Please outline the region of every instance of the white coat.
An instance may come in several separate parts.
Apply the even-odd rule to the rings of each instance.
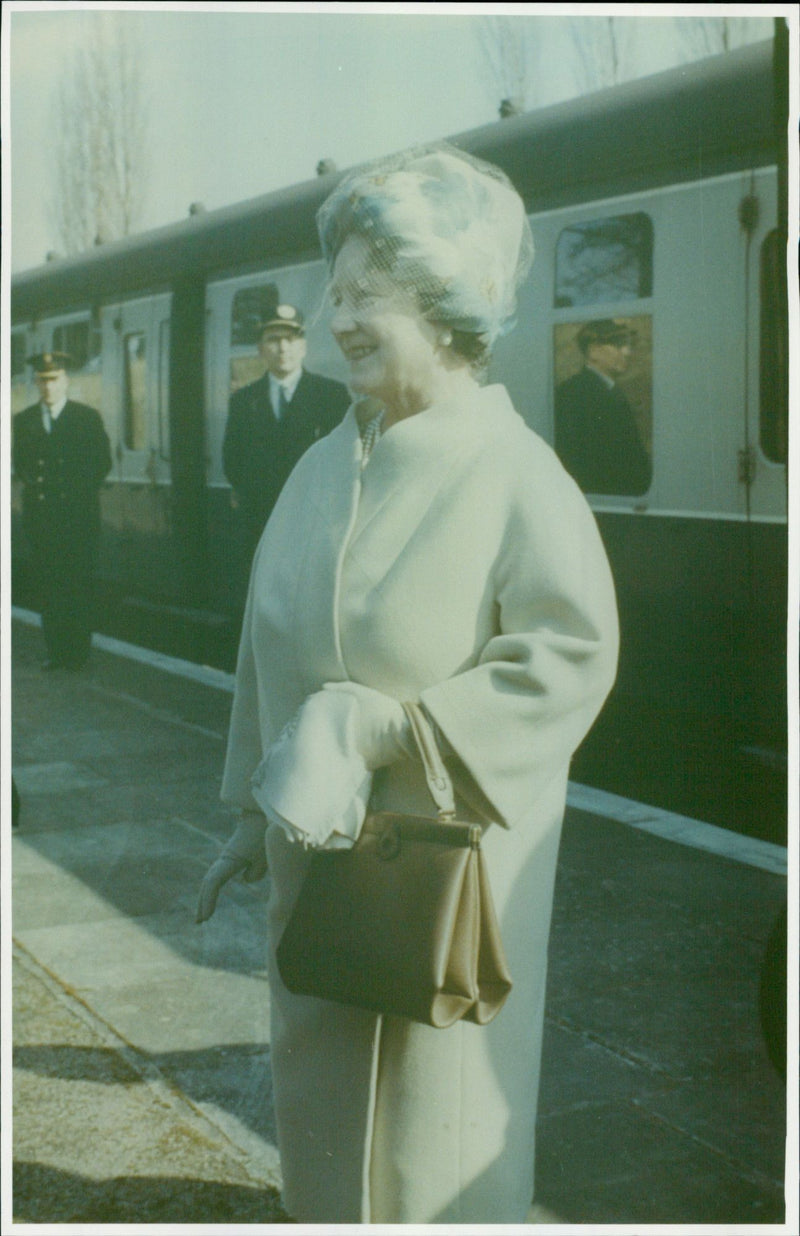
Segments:
[[[288,993],[275,970],[274,950],[303,878],[309,853],[271,824],[266,841],[272,883],[268,913],[274,1093],[287,1211],[306,1223],[522,1223],[533,1196],[534,1138],[552,893],[570,758],[591,725],[613,683],[617,652],[617,608],[608,564],[591,511],[550,448],[522,422],[502,386],[489,386],[466,402],[438,404],[389,428],[364,466],[355,409],[297,465],[265,529],[254,563],[240,652],[223,791],[224,800],[252,811],[250,779],[271,743],[304,700],[327,682],[353,680],[400,700],[420,699],[460,759],[454,770],[462,817],[494,820],[485,833],[484,850],[514,986],[505,1007],[489,1027],[461,1023],[444,1031]],[[377,807],[431,810],[421,765],[406,759],[377,773],[372,794]]]

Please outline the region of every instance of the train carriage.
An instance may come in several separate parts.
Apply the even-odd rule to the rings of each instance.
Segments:
[[[648,469],[588,494],[609,552],[619,592],[623,645],[618,683],[597,726],[576,757],[573,776],[605,789],[777,841],[785,841],[786,783],[787,376],[784,142],[774,46],[767,42],[493,124],[453,138],[453,144],[499,165],[510,175],[528,205],[537,253],[532,276],[521,293],[517,327],[496,349],[490,376],[506,383],[516,406],[534,430],[553,443],[557,429],[556,392],[580,364],[576,333],[590,320],[623,320],[636,338],[624,386]],[[330,335],[314,213],[336,181],[334,174],[44,266],[15,277],[11,292],[12,412],[37,397],[24,359],[36,350],[65,349],[77,360],[73,394],[102,410],[115,462],[102,494],[103,532],[99,569],[101,629],[207,663],[232,668],[243,582],[234,549],[237,527],[220,454],[230,392],[257,375],[257,325],[263,306],[289,300],[307,312],[310,368],[344,381],[346,370]],[[14,524],[14,599],[35,604],[26,575],[25,539]]]

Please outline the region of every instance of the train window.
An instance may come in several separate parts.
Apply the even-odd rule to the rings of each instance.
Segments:
[[[244,288],[236,293],[233,300],[231,330],[231,344],[234,348],[240,346],[253,347],[258,345],[260,324],[270,316],[279,302],[278,286],[272,282],[266,285]]]
[[[785,248],[778,230],[773,230],[766,238],[762,246],[760,274],[760,446],[766,457],[774,463],[786,464],[788,457],[788,314]]]
[[[128,450],[136,451],[145,450],[147,443],[147,381],[146,358],[146,337],[144,332],[134,332],[124,335],[124,445]]]
[[[281,299],[277,284],[269,283],[242,288],[235,293],[232,304],[231,325],[231,391],[259,378],[264,373],[264,364],[258,353],[261,323],[267,320],[274,312]]]
[[[602,319],[557,324],[554,329],[555,421],[555,447],[562,463],[585,492],[600,495],[642,496],[652,483],[652,319],[648,314],[628,318]]]
[[[65,352],[71,357],[74,370],[80,371],[86,368],[90,362],[98,357],[101,351],[100,331],[94,328],[88,319],[57,324],[53,330],[53,350]]]
[[[25,333],[17,331],[11,333],[11,377],[12,381],[24,378],[26,373],[26,355],[27,351],[26,338]]]
[[[642,299],[652,296],[653,278],[653,227],[651,218],[643,211],[572,224],[561,231],[556,247],[555,308]]]

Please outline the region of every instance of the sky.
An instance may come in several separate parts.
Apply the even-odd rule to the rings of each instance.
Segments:
[[[149,132],[145,206],[140,223],[141,231],[186,218],[190,203],[200,201],[209,211],[314,177],[318,160],[332,158],[340,169],[415,143],[447,137],[496,120],[501,91],[488,66],[482,40],[487,13],[497,14],[497,5],[174,5],[26,4],[13,2],[4,6],[9,67],[3,150],[9,165],[11,271],[37,266],[58,243],[49,202],[58,128],[52,101],[55,85],[101,8],[121,11],[132,38],[140,44],[148,100]],[[599,31],[604,6],[506,5],[525,46],[547,46],[536,68],[537,102],[557,101],[575,93],[568,25],[576,7],[589,8]],[[679,56],[669,5],[615,6],[624,13],[625,55],[638,74],[670,67]],[[754,35],[770,37],[773,19],[757,6],[696,6],[708,13],[751,14]]]

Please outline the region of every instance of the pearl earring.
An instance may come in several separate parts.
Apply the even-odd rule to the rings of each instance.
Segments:
[[[444,348],[451,346],[453,339],[452,333],[449,331],[445,331],[441,336],[439,340],[439,345]]]

